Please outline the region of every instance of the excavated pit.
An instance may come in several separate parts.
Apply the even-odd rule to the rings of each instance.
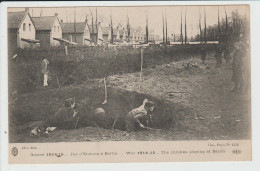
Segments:
[[[106,105],[101,103],[104,101],[104,87],[97,88],[77,87],[68,87],[57,90],[53,90],[46,92],[41,92],[33,94],[28,94],[19,98],[13,108],[11,108],[9,117],[11,125],[16,127],[28,125],[29,123],[47,120],[52,117],[57,110],[64,105],[64,100],[67,98],[75,97],[77,103],[81,105],[77,109],[80,114],[79,122],[77,128],[93,126],[97,126],[108,129],[113,129],[125,130],[125,121],[124,119],[127,113],[133,109],[139,107],[145,98],[155,103],[155,108],[152,114],[154,128],[161,128],[166,129],[176,124],[184,115],[188,115],[192,113],[191,109],[183,107],[181,104],[172,102],[141,93],[108,87],[107,94],[108,96]],[[67,128],[60,127],[59,129],[74,129],[75,125],[75,121],[74,123],[66,123]],[[98,108],[102,108],[105,110],[105,114],[95,114],[94,111]],[[51,126],[57,126],[56,124]]]
[[[158,99],[149,95],[135,92],[132,92],[120,89],[108,88],[108,97],[106,105],[101,103],[104,101],[104,92],[99,89],[94,89],[89,92],[88,97],[83,103],[81,101],[81,106],[78,111],[81,112],[81,118],[79,126],[81,127],[92,126],[95,124],[101,127],[109,129],[113,128],[121,130],[125,130],[125,123],[124,119],[127,113],[133,109],[139,107],[142,103],[144,99],[155,102],[155,108],[152,113],[153,123],[153,128],[166,128],[173,125],[184,115],[190,113],[190,110],[178,104],[164,100]],[[105,110],[105,114],[96,114],[95,115],[93,111],[97,108],[102,108]],[[140,121],[145,123],[143,119]]]

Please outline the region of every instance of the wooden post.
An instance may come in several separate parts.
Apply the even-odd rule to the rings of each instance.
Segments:
[[[68,52],[66,44],[64,47],[65,47],[65,52],[66,56],[68,56]]]
[[[104,80],[105,94],[105,99],[103,103],[101,104],[106,104],[107,102],[107,93],[106,80],[104,76]]]
[[[141,88],[141,81],[142,77],[141,79],[142,75],[143,59],[143,53],[144,49],[141,49],[141,67],[140,71],[139,84],[139,92]]]
[[[60,85],[59,80],[57,76],[56,74],[56,76],[57,82],[60,89]]]

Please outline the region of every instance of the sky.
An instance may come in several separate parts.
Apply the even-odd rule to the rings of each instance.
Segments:
[[[95,22],[96,12],[96,8],[98,15],[98,19],[102,24],[104,26],[108,26],[110,19],[110,15],[112,15],[113,25],[116,26],[120,23],[126,28],[126,24],[127,12],[129,17],[130,26],[135,28],[141,26],[144,30],[146,23],[146,13],[148,16],[148,20],[149,30],[162,37],[163,28],[162,27],[162,13],[166,11],[167,16],[168,28],[168,35],[172,34],[180,34],[180,29],[181,13],[182,11],[183,27],[184,30],[185,10],[186,12],[187,33],[188,37],[194,36],[199,33],[199,11],[201,11],[201,23],[204,27],[204,8],[206,15],[206,22],[207,26],[217,24],[218,18],[218,8],[219,12],[220,19],[225,18],[225,10],[226,8],[227,15],[230,16],[232,11],[237,10],[241,15],[249,17],[249,7],[242,5],[227,5],[225,6],[150,6],[128,7],[76,7],[68,8],[70,7],[36,8],[30,8],[29,11],[32,17],[38,17],[42,12],[42,16],[52,16],[56,13],[58,13],[59,20],[63,20],[63,22],[74,22],[74,15],[76,12],[76,18],[77,22],[84,22],[87,15],[87,17],[90,25],[91,23],[91,11]],[[9,8],[9,11],[23,11],[25,8]]]

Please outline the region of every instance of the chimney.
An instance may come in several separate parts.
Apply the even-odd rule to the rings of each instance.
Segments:
[[[55,16],[58,17],[58,13],[55,13]]]
[[[63,23],[63,20],[60,20],[61,23]]]

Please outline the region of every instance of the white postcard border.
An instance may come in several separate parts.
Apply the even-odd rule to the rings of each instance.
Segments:
[[[260,49],[256,39],[260,37],[259,31],[260,29],[259,15],[260,16],[260,2],[237,1],[235,2],[218,1],[208,2],[210,1],[193,2],[152,2],[125,2],[120,2],[72,2],[21,2],[5,3],[1,4],[1,66],[1,89],[0,93],[1,97],[1,138],[1,169],[6,170],[39,170],[56,170],[62,168],[63,170],[80,169],[86,168],[94,170],[116,170],[120,169],[129,170],[147,170],[145,169],[154,170],[187,170],[191,169],[200,170],[234,170],[260,170],[259,164],[260,158],[259,152],[260,150],[259,146],[260,142],[259,132],[260,128],[259,123],[260,119],[259,114],[260,112],[258,102],[260,95],[259,89],[260,85],[259,79],[256,73],[258,74],[260,61],[259,56],[259,51]],[[6,24],[6,20],[3,20],[2,18],[6,18],[6,7],[14,6],[18,7],[27,6],[60,6],[60,5],[64,6],[75,5],[79,6],[90,5],[114,6],[129,5],[202,5],[231,4],[250,4],[251,20],[251,49],[252,71],[252,145],[253,162],[218,162],[176,163],[154,163],[116,164],[118,165],[110,164],[87,164],[77,165],[76,164],[66,165],[8,165],[8,136],[5,132],[8,130],[7,113],[7,59],[2,57],[7,56],[6,39],[7,32],[5,28]]]

